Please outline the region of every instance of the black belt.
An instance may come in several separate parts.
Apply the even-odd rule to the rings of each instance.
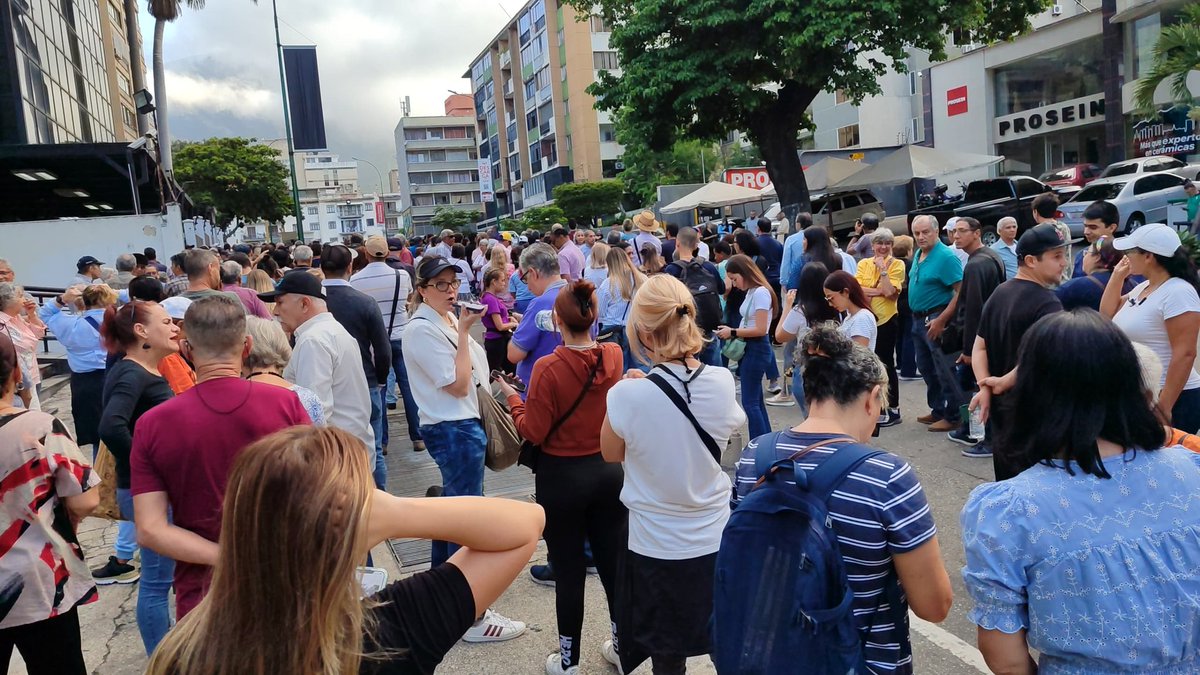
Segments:
[[[921,312],[917,311],[913,311],[912,313],[914,317],[923,318],[936,314],[940,314],[948,305],[944,305],[925,311]]]

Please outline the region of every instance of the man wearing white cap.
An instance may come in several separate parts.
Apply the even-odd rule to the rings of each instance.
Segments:
[[[1162,224],[1148,224],[1114,241],[1114,248],[1125,252],[1125,258],[1117,264],[1107,284],[1101,304],[1101,313],[1110,318],[1133,341],[1146,345],[1159,357],[1164,367],[1158,398],[1160,409],[1170,414],[1170,425],[1188,433],[1200,432],[1200,375],[1194,371],[1197,339],[1200,327],[1200,279],[1175,229]],[[1123,298],[1120,294],[1125,279],[1132,275],[1140,275],[1146,279]]]
[[[959,261],[964,268],[969,257],[968,253],[959,247],[957,242],[956,227],[959,217],[950,217],[942,228],[949,241],[951,251]]]

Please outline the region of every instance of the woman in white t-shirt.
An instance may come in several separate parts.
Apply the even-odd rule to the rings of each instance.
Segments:
[[[726,268],[728,284],[746,292],[740,310],[741,319],[738,327],[719,326],[715,334],[722,340],[741,339],[745,341],[745,351],[737,367],[741,384],[741,402],[749,421],[749,436],[753,438],[769,433],[771,429],[764,398],[762,382],[772,368],[775,357],[768,336],[772,317],[778,308],[778,300],[760,269],[750,257],[744,254],[738,254],[731,257]]]
[[[804,264],[798,279],[798,289],[789,289],[784,305],[791,308],[777,325],[775,338],[777,342],[785,344],[793,340],[801,340],[810,328],[826,322],[840,323],[840,315],[825,299],[824,283],[829,274],[826,266],[820,262],[811,261]],[[799,349],[794,353],[794,362],[785,365],[793,368],[791,392],[802,412],[807,415],[808,407],[803,386],[803,363]],[[767,405],[773,405],[769,399]]]
[[[727,369],[704,366],[696,357],[705,342],[695,322],[696,307],[685,285],[667,274],[649,278],[634,296],[626,331],[637,360],[654,365],[648,376],[633,370],[608,392],[607,415],[601,429],[601,452],[608,462],[624,462],[624,483],[620,498],[629,511],[628,544],[617,595],[617,651],[610,642],[603,646],[604,657],[615,663],[618,650],[623,672],[633,672],[647,657],[652,660],[654,673],[683,673],[686,658],[711,651],[708,623],[712,612],[715,560],[728,514],[732,483],[719,465],[719,454],[747,418],[736,403],[733,377]]]
[[[1163,363],[1164,369],[1158,397],[1161,410],[1170,415],[1171,426],[1192,434],[1200,432],[1200,376],[1194,369],[1200,321],[1200,278],[1176,231],[1163,224],[1149,224],[1138,229],[1128,236],[1115,239],[1114,248],[1125,252],[1125,258],[1117,264],[1107,283],[1101,303],[1101,313],[1112,319],[1132,341],[1141,343],[1153,350]],[[1140,275],[1146,278],[1127,295],[1121,296],[1122,285],[1130,275]]]
[[[841,327],[841,331],[857,343],[867,347],[873,352],[876,346],[877,334],[876,318],[861,286],[854,276],[843,270],[839,270],[827,276],[824,284],[825,300],[843,316]]]

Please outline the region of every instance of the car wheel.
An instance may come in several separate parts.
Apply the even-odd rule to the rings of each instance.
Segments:
[[[999,238],[995,227],[988,226],[983,228],[980,235],[982,244],[988,247],[992,246]]]
[[[1131,216],[1126,225],[1125,234],[1129,234],[1144,225],[1144,217],[1141,213],[1136,213]]]

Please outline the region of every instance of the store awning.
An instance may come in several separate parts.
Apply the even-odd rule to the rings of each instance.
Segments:
[[[822,191],[832,185],[847,179],[851,176],[872,165],[864,162],[847,160],[835,157],[826,157],[804,169],[806,183],[810,193]],[[777,196],[773,183],[759,192],[765,198]]]
[[[933,178],[956,172],[985,167],[1003,161],[1005,157],[943,150],[914,145],[907,145],[888,155],[874,164],[829,187],[829,191],[865,188],[880,186],[905,184],[916,178]]]
[[[760,201],[764,199],[759,190],[717,181],[713,181],[698,189],[662,208],[661,213],[668,214],[684,212],[699,208],[715,208]]]

